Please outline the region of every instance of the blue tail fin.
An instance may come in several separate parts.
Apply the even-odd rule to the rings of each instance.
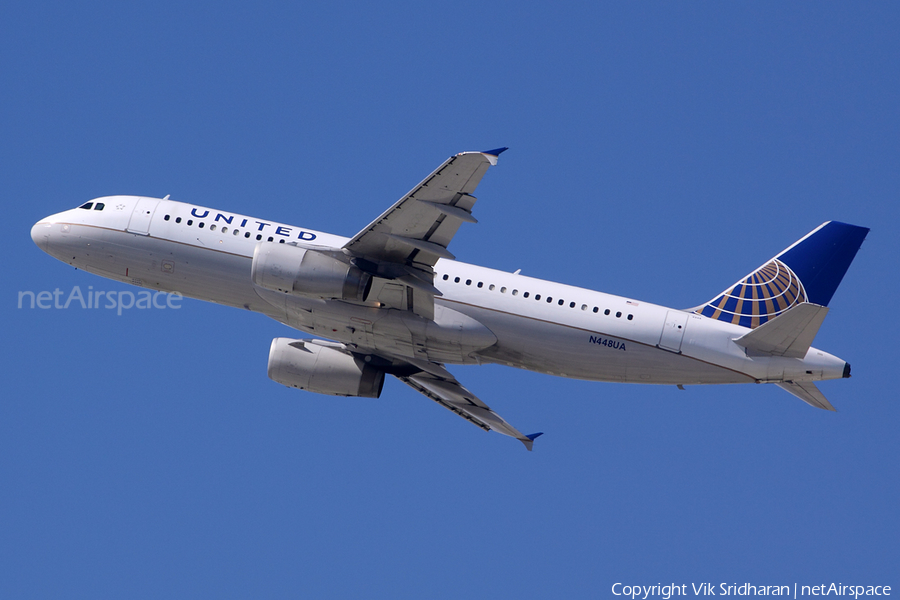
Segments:
[[[747,327],[754,328],[777,316],[796,304],[804,302],[827,306],[870,229],[832,221],[822,225],[712,300],[693,311],[712,318]]]

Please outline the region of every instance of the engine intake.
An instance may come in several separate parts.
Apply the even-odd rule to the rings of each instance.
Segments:
[[[368,364],[362,360],[343,352],[338,348],[324,346],[305,340],[296,340],[285,338],[276,338],[272,341],[268,361],[268,377],[282,385],[328,395],[378,398],[383,388],[385,372]]]
[[[254,284],[273,291],[321,298],[364,301],[371,286],[371,276],[358,268],[321,252],[292,245],[261,242],[255,247],[251,270],[251,277]]]

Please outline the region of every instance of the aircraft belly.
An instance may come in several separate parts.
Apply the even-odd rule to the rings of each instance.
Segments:
[[[496,336],[481,324],[467,316],[450,309],[438,307],[435,312],[435,320],[427,320],[411,312],[335,300],[316,299],[257,288],[259,295],[279,310],[285,311],[284,318],[277,319],[295,328],[310,332],[325,338],[353,345],[359,348],[406,358],[453,364],[476,363],[477,359],[471,354],[496,343]]]
[[[640,383],[673,384],[703,384],[749,382],[754,379],[739,372],[677,353],[661,349],[647,343],[626,338],[470,306],[465,306],[462,310],[491,329],[498,338],[497,344],[478,353],[483,360],[545,373],[586,380]]]

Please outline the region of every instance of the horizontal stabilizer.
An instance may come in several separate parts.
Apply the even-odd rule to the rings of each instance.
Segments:
[[[823,306],[805,302],[796,305],[734,341],[745,348],[750,356],[781,356],[791,358],[804,358],[829,309]]]
[[[837,412],[834,408],[819,390],[812,382],[783,382],[776,385],[814,407]]]

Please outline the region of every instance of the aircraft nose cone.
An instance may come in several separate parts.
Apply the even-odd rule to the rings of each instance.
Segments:
[[[46,252],[48,251],[50,224],[45,222],[38,222],[31,228],[31,237],[35,244],[41,249]]]

